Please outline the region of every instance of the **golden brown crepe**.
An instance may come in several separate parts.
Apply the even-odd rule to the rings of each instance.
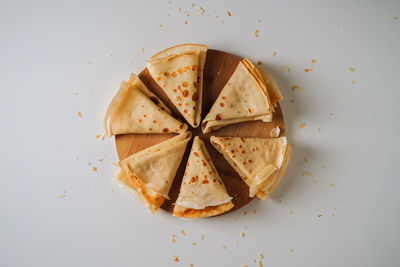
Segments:
[[[283,96],[276,82],[270,73],[266,70],[260,66],[255,66],[261,75],[263,79],[265,82],[272,107],[272,110],[275,111],[274,108],[277,106],[278,102],[282,101],[283,100]]]
[[[225,212],[229,210],[233,207],[232,198],[229,196],[223,183],[210,158],[209,154],[203,142],[197,135],[194,139],[184,176],[182,182],[179,195],[174,208],[173,215],[177,217],[192,218],[198,218],[214,216]]]
[[[202,100],[203,88],[203,75],[205,60],[206,60],[207,46],[203,45],[195,44],[184,44],[171,47],[160,52],[151,57],[152,61],[153,60],[164,58],[168,56],[175,55],[192,52],[198,52],[199,54],[198,62],[197,77],[197,95],[197,99],[195,109],[194,127],[196,128],[200,125],[201,117]]]
[[[103,121],[105,130],[105,137],[110,137],[117,134],[136,133],[184,133],[188,126],[172,117],[168,108],[154,94],[150,92],[140,79],[133,73],[127,82],[122,82],[119,90],[110,103]]]
[[[120,162],[121,171],[114,177],[123,184],[132,189],[139,195],[139,199],[141,199],[150,212],[154,213],[163,203],[168,196],[169,191],[185,151],[188,142],[191,138],[191,133],[187,132],[150,147],[137,153],[133,154]]]
[[[290,155],[290,147],[287,141],[286,137],[274,138],[252,138],[230,137],[220,137],[212,136],[210,140],[212,144],[224,157],[242,178],[249,187],[249,196],[253,198],[256,194],[260,199],[265,199],[279,183],[285,171]]]
[[[202,123],[202,129],[203,133],[208,133],[212,131],[231,124],[248,121],[259,120],[266,122],[272,121],[273,113],[272,107],[266,85],[264,80],[259,72],[249,60],[243,59],[239,64],[229,80],[221,92]]]

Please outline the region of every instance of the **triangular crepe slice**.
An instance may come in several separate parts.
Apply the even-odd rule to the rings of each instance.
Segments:
[[[200,125],[201,117],[202,102],[203,86],[203,76],[205,61],[206,60],[207,46],[198,44],[183,44],[181,45],[173,46],[158,53],[151,57],[151,59],[158,59],[172,55],[191,52],[199,52],[198,68],[197,73],[197,97],[198,99],[196,105],[195,117],[194,120],[196,124],[196,127]]]
[[[272,191],[276,187],[283,175],[289,159],[290,151],[290,147],[287,141],[286,137],[274,138],[252,138],[230,137],[220,137],[212,136],[210,140],[213,146],[220,152],[246,183],[249,187],[249,196],[253,198],[256,194],[260,199],[265,199]]]
[[[212,131],[231,124],[248,121],[261,120],[268,122],[272,120],[273,113],[271,104],[265,83],[257,69],[255,69],[253,64],[245,58],[239,64],[227,83],[224,87],[202,123],[202,129],[203,133],[208,133]]]
[[[110,137],[117,134],[136,133],[169,133],[173,132],[180,133],[184,133],[187,129],[187,125],[175,119],[168,113],[169,111],[161,101],[161,100],[151,93],[139,78],[133,73],[127,82],[122,82],[119,90],[110,103],[103,121],[105,130],[105,137]]]
[[[179,195],[172,214],[177,217],[190,218],[198,218],[216,216],[229,210],[233,207],[232,198],[229,196],[223,183],[210,158],[209,154],[203,142],[196,136],[193,143],[182,182]]]
[[[190,52],[174,55],[152,60],[147,63],[147,67],[151,76],[163,90],[189,124],[193,127],[197,127],[200,123],[201,105],[199,99],[198,85],[199,51]]]
[[[168,194],[185,151],[188,142],[191,138],[191,132],[179,135],[141,151],[133,154],[119,163],[122,171],[118,171],[115,177],[121,183],[129,188],[134,190],[150,212],[155,213],[163,203],[166,198],[169,199]]]

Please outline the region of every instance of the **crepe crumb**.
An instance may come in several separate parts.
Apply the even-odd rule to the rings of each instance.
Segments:
[[[222,249],[226,249],[226,246],[224,245],[222,245]]]
[[[175,255],[173,256],[174,258],[172,259],[176,262],[179,262],[179,258]]]
[[[257,211],[255,210],[253,210],[253,212],[255,215]]]
[[[352,84],[355,84],[355,80],[352,80]]]
[[[96,134],[96,139],[101,139],[102,137],[101,133],[100,135],[99,133],[97,136]]]
[[[333,187],[336,186],[332,183],[328,184]]]
[[[279,126],[275,126],[277,127],[272,128],[270,132],[270,137],[279,137],[280,131],[280,130]]]
[[[241,237],[244,237],[245,235],[244,231],[243,233],[242,231],[240,234]]]
[[[192,3],[191,7],[194,7],[195,5],[195,3]]]
[[[302,128],[306,127],[305,126],[305,123],[300,123],[299,127]]]
[[[258,23],[261,23],[261,19],[258,19]]]
[[[181,12],[181,8],[177,8],[177,11],[180,12]]]
[[[190,267],[191,267],[195,266],[193,264],[189,264]]]
[[[316,60],[314,59],[311,60],[312,63],[316,63]]]
[[[197,10],[198,13],[203,14],[204,14],[204,9],[202,7],[198,7]]]
[[[196,243],[194,242],[191,244],[196,245]]]
[[[321,168],[326,169],[328,167],[326,165],[322,165]]]
[[[259,259],[257,262],[258,266],[259,267],[263,267],[262,263]]]
[[[98,161],[101,162],[104,160],[101,158],[99,158]]]
[[[398,20],[398,17],[397,16],[392,19],[394,20]]]
[[[91,166],[91,162],[88,162],[88,166]]]
[[[141,48],[141,51],[144,52],[146,50],[143,48]]]
[[[184,230],[179,231],[184,235],[186,235],[184,231]]]
[[[254,35],[257,39],[259,36],[258,37],[259,30],[255,30]]]
[[[201,240],[204,240],[204,234],[201,235]]]
[[[309,72],[313,69],[309,68],[304,68],[304,72],[308,73]]]
[[[241,267],[248,267],[248,265],[244,265]]]
[[[59,200],[60,199],[65,198],[66,194],[65,193],[61,193],[63,194],[58,195]]]
[[[231,12],[229,11],[227,11],[228,16],[231,16]]]
[[[329,113],[329,116],[333,116],[334,114],[333,113]]]
[[[94,166],[93,165],[92,170],[93,172],[97,172],[97,168]]]
[[[293,248],[291,248],[288,250],[292,253],[294,251]]]
[[[270,56],[273,56],[271,57],[276,56],[276,52],[275,51],[271,51],[273,52],[270,52]]]
[[[331,217],[334,218],[335,216],[334,212],[333,214],[332,212]]]
[[[311,172],[307,170],[308,171],[306,171],[302,174],[303,176],[306,175],[310,177],[312,177],[312,173]]]
[[[89,60],[88,63],[89,64],[93,64],[93,62]]]
[[[258,252],[257,256],[259,259],[263,259],[264,258],[263,254],[259,253]]]
[[[291,216],[293,214],[293,210],[290,210],[289,213]]]
[[[244,211],[244,215],[247,215],[249,213],[246,211]]]
[[[317,213],[317,218],[322,218],[323,214],[319,213],[318,215]]]
[[[186,26],[188,23],[188,21],[185,21]]]
[[[116,167],[119,167],[118,163],[114,162],[112,162],[112,165]]]
[[[347,69],[351,72],[354,72],[355,70],[355,68],[354,67],[350,67]]]
[[[307,158],[304,158],[305,163],[309,163],[311,161]]]
[[[282,68],[283,71],[285,72],[289,72],[290,70],[288,66],[286,65],[285,64]]]
[[[317,181],[315,180],[313,180],[313,184],[317,184]]]
[[[77,114],[79,118],[82,118],[82,113],[79,111],[77,111]]]
[[[321,130],[321,128],[316,129],[320,132]]]
[[[262,61],[258,61],[258,63],[257,63],[259,66],[263,64]]]

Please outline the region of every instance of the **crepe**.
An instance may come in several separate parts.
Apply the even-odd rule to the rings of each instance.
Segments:
[[[120,162],[120,167],[122,171],[118,171],[114,178],[129,188],[134,190],[150,212],[155,213],[163,203],[165,199],[169,199],[168,194],[185,151],[188,142],[191,138],[191,132],[176,136],[139,152],[133,154]]]
[[[130,80],[122,82],[119,90],[110,103],[103,121],[105,130],[105,137],[110,137],[117,134],[136,133],[172,133],[170,132],[182,133],[186,132],[188,125],[177,120],[170,115],[170,110],[154,94],[150,92],[136,74],[131,74]]]
[[[206,56],[207,47],[202,45],[195,45],[189,44],[170,48],[159,53],[152,57],[152,60],[147,62],[147,67],[151,76],[163,90],[182,115],[191,126],[195,128],[200,125],[202,100],[203,70]]]
[[[249,187],[249,196],[253,198],[256,194],[260,199],[265,199],[279,183],[285,171],[290,155],[290,147],[287,141],[286,137],[274,138],[252,138],[230,137],[220,137],[212,136],[210,139],[212,145],[220,152],[246,183]]]
[[[203,133],[208,133],[212,131],[231,124],[248,121],[259,120],[266,122],[272,121],[273,113],[272,107],[266,85],[261,75],[251,62],[244,58],[239,64],[227,83],[224,87],[202,123],[202,129]]]
[[[174,216],[188,218],[198,218],[214,216],[225,212],[229,210],[233,207],[232,198],[229,196],[223,183],[210,158],[209,154],[203,142],[197,135],[194,139],[184,176],[182,182],[179,195],[176,201],[173,213]]]

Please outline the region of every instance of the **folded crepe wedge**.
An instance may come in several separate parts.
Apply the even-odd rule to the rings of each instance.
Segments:
[[[110,137],[113,135],[131,133],[182,133],[186,132],[188,125],[177,120],[170,115],[170,111],[143,83],[137,75],[131,74],[130,79],[121,83],[120,88],[109,105],[103,120],[105,131],[105,137]]]
[[[186,133],[176,136],[165,141],[133,154],[120,162],[120,168],[114,177],[120,183],[135,192],[137,196],[151,213],[155,213],[163,203],[165,199],[169,199],[168,194],[185,151],[187,144],[191,138],[191,132]]]
[[[252,197],[256,196],[262,200],[269,196],[269,195],[279,183],[284,173],[290,157],[290,147],[287,141],[286,137],[274,138],[252,138],[230,137],[220,137],[212,136],[210,139],[211,143],[223,156],[249,187],[249,196]]]
[[[219,215],[229,210],[233,207],[232,198],[229,196],[223,183],[210,158],[209,154],[203,142],[197,135],[194,139],[193,143],[182,182],[179,195],[176,201],[173,213],[174,216],[184,218],[201,218]]]
[[[154,56],[151,61],[147,61],[147,68],[151,76],[167,95],[178,110],[190,125],[195,128],[200,125],[202,100],[202,78],[206,51],[206,47],[202,46],[192,46],[184,48],[177,47],[173,49],[162,52]]]
[[[202,129],[203,133],[208,133],[212,131],[231,124],[248,121],[261,120],[265,122],[272,122],[273,110],[265,82],[261,75],[251,62],[245,58],[239,64],[227,83],[224,87],[202,123]]]

